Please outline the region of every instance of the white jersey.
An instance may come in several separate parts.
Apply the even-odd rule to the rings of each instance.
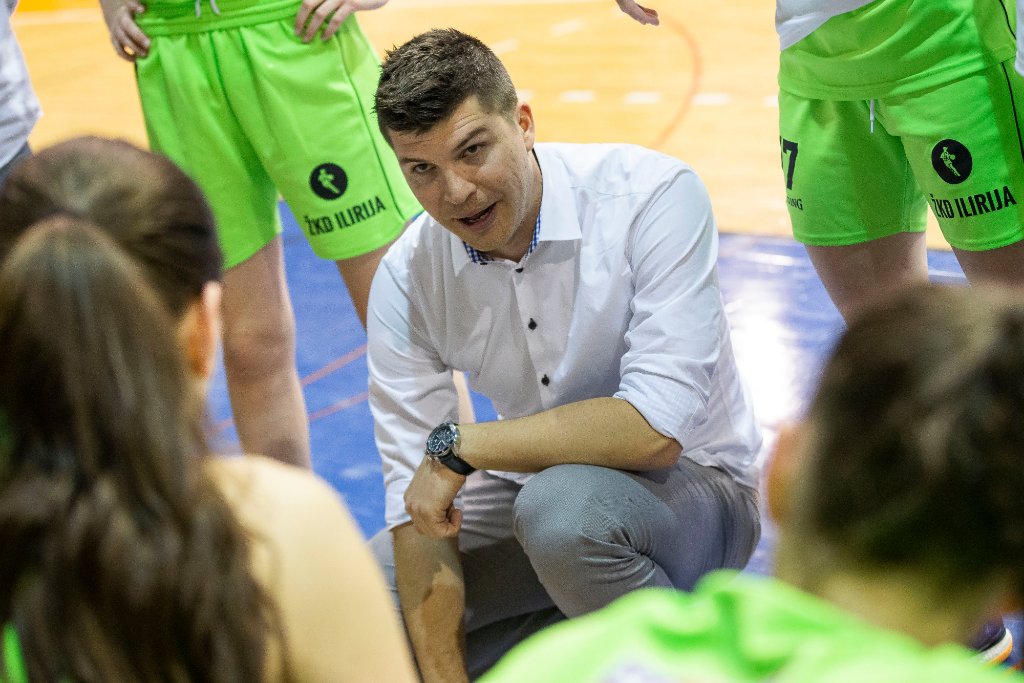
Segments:
[[[31,85],[22,53],[13,33],[10,23],[10,16],[14,10],[17,0],[0,0],[0,167],[4,166],[19,152],[26,142],[31,131],[40,115],[40,107]]]
[[[848,12],[868,4],[874,0],[777,0],[776,15],[776,26],[780,41],[780,49],[784,50],[806,37],[834,16]]]

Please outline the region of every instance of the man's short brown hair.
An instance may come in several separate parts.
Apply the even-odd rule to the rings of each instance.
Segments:
[[[375,108],[380,128],[386,139],[390,140],[389,131],[423,133],[449,116],[468,98],[476,96],[486,112],[497,111],[512,117],[517,103],[517,95],[509,74],[497,57],[481,40],[450,28],[432,30],[417,36],[386,54],[375,99]]]

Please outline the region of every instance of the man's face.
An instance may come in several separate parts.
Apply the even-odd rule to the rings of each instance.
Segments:
[[[409,186],[425,210],[446,228],[475,249],[495,257],[518,261],[525,253],[531,241],[541,196],[541,180],[539,168],[531,152],[535,141],[532,114],[528,105],[519,103],[513,120],[497,112],[487,113],[474,95],[465,101],[450,115],[425,133],[389,131],[389,137]]]

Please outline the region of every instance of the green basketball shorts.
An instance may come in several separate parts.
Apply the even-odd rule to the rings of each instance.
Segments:
[[[913,93],[874,100],[815,100],[782,91],[779,96],[782,170],[795,239],[813,247],[857,244],[897,233],[924,231],[927,206],[931,207],[949,244],[960,249],[978,251],[1006,246],[1023,239],[1021,201],[1024,197],[1024,147],[1021,127],[1024,111],[1024,80],[1008,60],[954,81]]]
[[[293,32],[297,1],[223,0],[215,4],[152,2],[138,22],[152,39],[149,56],[136,62],[138,84],[147,131],[153,149],[170,157],[199,183],[213,206],[227,269],[246,260],[281,232],[276,198],[283,195],[318,257],[335,260],[359,256],[389,243],[400,233],[406,221],[420,210],[371,112],[379,72],[377,57],[353,15],[328,42],[317,37],[306,45]]]

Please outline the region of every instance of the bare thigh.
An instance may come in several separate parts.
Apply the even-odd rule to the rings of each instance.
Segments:
[[[928,276],[925,233],[909,232],[891,235],[859,244],[840,246],[806,246],[808,255],[833,302],[847,322],[866,305],[877,299],[886,297],[908,283],[926,281]]]

